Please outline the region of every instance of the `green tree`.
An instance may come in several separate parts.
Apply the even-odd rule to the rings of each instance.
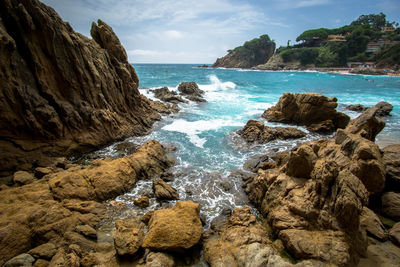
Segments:
[[[357,26],[358,25],[364,25],[368,24],[369,25],[375,30],[381,30],[386,26],[390,26],[393,24],[386,20],[386,16],[385,14],[381,12],[382,13],[376,14],[362,15],[356,20],[351,23],[351,25]]]

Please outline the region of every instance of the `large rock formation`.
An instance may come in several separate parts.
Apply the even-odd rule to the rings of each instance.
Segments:
[[[11,258],[24,252],[28,252],[39,259],[47,260],[53,255],[54,245],[58,248],[67,250],[66,254],[61,251],[54,260],[63,261],[71,253],[76,256],[72,251],[79,251],[79,255],[89,252],[87,260],[96,256],[89,253],[99,246],[92,238],[97,235],[93,228],[105,217],[106,205],[103,201],[117,196],[131,189],[139,178],[154,178],[162,173],[171,165],[165,149],[156,141],[150,141],[142,146],[131,156],[114,160],[93,161],[91,165],[82,167],[78,166],[46,175],[42,179],[20,187],[10,188],[3,188],[0,192],[0,266]],[[130,226],[117,224],[117,247],[120,254],[133,254],[141,240],[140,231],[132,230]],[[136,238],[126,239],[128,230],[138,234]],[[44,250],[42,246],[46,243],[51,243],[46,245]]]
[[[303,144],[296,148],[289,154],[288,159],[276,164],[276,168],[265,170],[259,169],[254,178],[247,179],[244,186],[249,198],[257,207],[270,224],[275,235],[282,240],[287,250],[297,259],[315,259],[341,266],[355,265],[359,256],[365,255],[367,246],[365,231],[360,222],[360,216],[371,194],[378,194],[383,190],[385,183],[385,167],[379,148],[371,140],[376,137],[365,133],[378,133],[370,129],[379,129],[380,120],[373,120],[375,113],[369,112],[352,121],[345,130],[339,130],[334,138],[315,141]]]
[[[227,55],[221,58],[218,58],[212,66],[213,67],[238,68],[250,68],[261,64],[266,63],[273,54],[275,50],[275,42],[271,41],[268,35],[263,35],[259,37],[247,42],[242,46],[238,47],[233,50],[228,51]]]
[[[46,156],[68,155],[74,152],[86,151],[127,136],[144,134],[159,116],[150,106],[146,99],[138,93],[138,77],[134,69],[128,62],[126,53],[117,37],[109,26],[101,21],[92,24],[91,39],[73,31],[70,25],[62,20],[54,10],[36,0],[5,0],[0,2],[0,84],[0,164],[2,170],[12,170],[26,163],[40,165],[45,162]]]
[[[293,127],[288,127],[284,128],[280,127],[271,127],[265,126],[262,122],[251,120],[249,120],[243,129],[239,130],[238,133],[243,138],[249,143],[257,142],[262,144],[263,143],[267,143],[273,141],[277,139],[283,140],[300,138],[306,136],[306,133]]]
[[[337,99],[333,97],[329,97],[314,93],[295,94],[289,93],[285,93],[279,100],[279,102],[274,106],[265,111],[262,116],[269,121],[275,122],[290,123],[307,126],[308,130],[315,132],[331,132],[339,128],[345,128],[350,119],[348,116],[343,113],[336,111],[337,103]]]

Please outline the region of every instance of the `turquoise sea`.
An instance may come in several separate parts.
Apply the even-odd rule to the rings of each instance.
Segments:
[[[190,103],[180,105],[181,112],[165,118],[154,126],[153,132],[148,136],[137,138],[130,138],[126,141],[141,143],[151,139],[155,139],[166,145],[171,144],[178,148],[176,153],[177,163],[172,171],[176,179],[170,184],[178,189],[181,199],[190,199],[200,202],[202,212],[208,223],[224,208],[247,204],[247,199],[241,188],[240,178],[228,177],[231,171],[241,168],[248,159],[262,153],[272,155],[278,151],[290,149],[300,143],[322,137],[322,135],[310,134],[306,137],[298,140],[278,141],[263,145],[248,146],[237,136],[235,131],[243,127],[249,119],[258,119],[271,126],[276,126],[276,123],[268,123],[260,118],[263,111],[276,103],[284,92],[302,93],[311,92],[337,97],[339,105],[338,109],[354,118],[360,114],[344,109],[347,104],[359,104],[371,106],[381,101],[387,101],[394,106],[391,117],[384,118],[387,124],[385,128],[377,138],[377,142],[382,146],[391,143],[400,143],[400,77],[392,77],[352,75],[312,72],[281,72],[228,69],[199,68],[195,65],[183,64],[133,64],[140,78],[140,92],[153,99],[150,89],[166,86],[175,91],[181,81],[195,81],[204,92],[207,103]],[[123,201],[135,209],[132,203],[133,199],[139,198],[144,191],[151,191],[151,181],[140,181],[133,191],[117,198],[118,201]],[[113,145],[97,152],[105,156],[111,156],[115,151]],[[137,213],[144,213],[161,205],[152,199],[151,206],[146,210],[138,210]],[[233,188],[227,190],[222,187],[227,183]]]

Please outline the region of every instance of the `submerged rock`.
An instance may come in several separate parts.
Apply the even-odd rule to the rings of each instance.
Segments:
[[[350,119],[347,115],[336,111],[337,103],[337,99],[333,97],[329,97],[314,93],[295,94],[289,93],[285,93],[279,100],[279,102],[274,106],[265,111],[262,116],[269,121],[275,122],[290,123],[308,126],[309,131],[328,132],[332,132],[339,128],[345,128]]]
[[[17,169],[26,163],[44,162],[50,157],[85,152],[128,136],[144,134],[160,116],[151,107],[146,98],[142,97],[138,90],[138,77],[135,70],[129,62],[125,51],[114,32],[107,24],[100,20],[92,25],[91,31],[92,39],[75,32],[68,23],[64,22],[54,10],[36,0],[27,1],[8,0],[0,2],[1,17],[0,30],[0,81],[1,85],[0,94],[0,165],[4,171]]]
[[[249,120],[243,129],[238,131],[239,135],[245,139],[247,143],[252,143],[257,142],[262,144],[270,142],[277,139],[281,139],[282,140],[300,138],[306,136],[306,133],[293,127],[288,127],[284,128],[280,127],[270,127],[266,126],[261,122],[253,120]]]
[[[183,251],[190,248],[199,242],[202,232],[202,226],[199,215],[200,207],[199,209],[199,204],[191,201],[180,201],[182,202],[177,202],[173,208],[169,209],[156,210],[152,215],[148,225],[149,229],[142,246],[149,249],[159,251],[167,251],[176,252]]]
[[[149,198],[146,196],[141,196],[143,197],[138,198],[140,199],[134,200],[134,205],[135,205],[141,208],[145,208],[149,206]]]

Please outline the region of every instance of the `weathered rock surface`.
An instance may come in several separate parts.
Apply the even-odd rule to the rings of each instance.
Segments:
[[[143,196],[138,199],[134,200],[134,204],[139,207],[144,208],[148,207],[149,205],[149,198],[147,196]]]
[[[177,200],[179,199],[179,195],[176,189],[171,186],[165,182],[161,179],[156,179],[158,180],[153,181],[153,189],[155,197],[158,200]]]
[[[52,243],[46,243],[30,250],[29,251],[28,253],[37,259],[42,258],[42,259],[51,260],[53,256],[57,253],[57,247]]]
[[[163,87],[161,88],[155,89],[153,90],[154,94],[155,97],[163,101],[177,104],[180,103],[186,102],[181,96],[177,95],[177,93],[173,91],[170,91],[167,87]]]
[[[279,100],[279,102],[274,106],[265,111],[262,116],[269,121],[275,122],[290,123],[307,126],[310,131],[327,132],[331,132],[339,128],[345,128],[350,119],[347,115],[336,111],[337,103],[337,99],[333,97],[327,98],[329,97],[314,93],[295,94],[289,93],[285,93]]]
[[[195,82],[183,82],[179,84],[178,89],[181,95],[185,96],[187,99],[196,102],[206,102],[206,101],[203,97],[204,93],[205,92],[201,90]]]
[[[252,143],[257,142],[261,144],[270,142],[277,139],[283,140],[290,139],[300,138],[306,136],[306,133],[293,127],[288,127],[284,128],[280,127],[270,127],[266,126],[261,122],[253,120],[249,120],[243,129],[239,130],[237,133],[245,139],[247,143]]]
[[[376,136],[385,126],[385,122],[375,117],[378,110],[376,107],[373,107],[368,109],[358,117],[352,120],[348,125],[346,129],[349,133],[358,134],[365,138],[369,140],[374,141]]]
[[[393,106],[389,103],[384,101],[382,101],[378,103],[374,106],[378,109],[376,115],[381,117],[385,116],[389,116],[391,111],[393,110]],[[346,108],[346,109],[358,112],[363,112],[367,110],[369,108],[360,104],[355,104],[353,105],[348,105]]]
[[[367,234],[381,241],[383,241],[387,240],[388,234],[384,226],[379,218],[373,211],[366,207],[364,207],[361,214],[360,221],[361,226],[367,231]]]
[[[400,222],[398,222],[390,229],[389,234],[390,240],[395,244],[400,247]]]
[[[0,190],[0,265],[15,256],[46,243],[53,243],[58,249],[64,244],[77,244],[82,253],[94,250],[97,244],[92,240],[93,235],[86,231],[89,227],[94,228],[105,215],[106,208],[104,203],[95,202],[112,198],[131,189],[138,179],[158,177],[172,164],[166,154],[166,150],[156,141],[149,141],[143,145],[131,156],[114,160],[95,161],[89,166],[82,167],[76,166],[66,170],[50,174],[40,180],[23,186]],[[56,258],[51,260],[63,262],[69,259],[74,260],[77,254],[69,251],[60,252]],[[97,261],[97,254],[88,257],[88,262]],[[115,249],[113,255],[111,251],[105,253],[111,257],[115,254]],[[104,255],[100,253],[99,257],[104,259]]]
[[[141,246],[143,242],[144,236],[144,224],[137,219],[131,218],[132,219],[118,220],[115,223],[115,230],[113,235],[115,247],[117,251],[118,255],[134,255],[138,251]]]
[[[25,267],[34,266],[32,265],[35,260],[31,255],[25,253],[20,255],[19,255],[11,259],[5,263],[4,267],[16,267],[21,266]]]
[[[133,67],[129,64],[126,53],[112,29],[102,21],[92,24],[91,39],[73,31],[70,25],[62,20],[54,10],[36,0],[6,0],[0,2],[0,65],[2,70],[0,74],[0,163],[3,171],[12,171],[25,164],[40,164],[51,157],[87,151],[124,137],[144,134],[159,116],[150,106],[147,100],[140,95],[138,89],[138,77]]]
[[[173,208],[154,211],[148,224],[149,230],[143,242],[142,247],[158,251],[181,251],[190,248],[199,242],[202,232],[202,226],[199,215],[200,208],[198,204],[191,201],[177,202]]]
[[[31,183],[34,181],[35,181],[35,177],[31,173],[24,171],[18,171],[14,173],[13,178],[14,183],[18,185],[23,185]]]
[[[362,267],[374,267],[378,266],[397,267],[400,260],[400,248],[395,246],[391,241],[382,242],[368,237],[368,243],[369,243],[366,255],[366,257],[361,259],[357,266]]]
[[[171,267],[175,266],[175,262],[173,257],[170,255],[166,253],[160,252],[151,252],[147,255],[146,259],[146,263],[145,266],[148,267]]]
[[[395,220],[396,221],[400,221],[400,193],[390,192],[388,192],[382,195],[382,212],[387,216]]]
[[[396,145],[391,145],[387,146],[382,150],[383,154],[383,159],[385,163],[386,167],[387,174],[386,177],[386,188],[391,191],[398,192],[399,194],[400,190],[400,144],[394,144]]]
[[[298,259],[316,259],[331,264],[342,266],[348,266],[357,263],[359,257],[365,255],[367,244],[365,232],[360,223],[360,216],[370,194],[377,194],[383,191],[385,180],[385,168],[379,148],[370,140],[365,138],[365,132],[372,133],[368,137],[373,139],[377,133],[373,129],[380,125],[380,121],[355,119],[356,122],[344,129],[339,130],[334,138],[319,140],[303,144],[292,150],[287,159],[282,160],[273,168],[265,170],[259,169],[256,175],[245,182],[245,190],[249,198],[257,207],[270,224],[274,233],[282,240],[286,249]],[[364,131],[357,130],[351,133],[351,125],[358,125],[357,129],[363,129]]]

